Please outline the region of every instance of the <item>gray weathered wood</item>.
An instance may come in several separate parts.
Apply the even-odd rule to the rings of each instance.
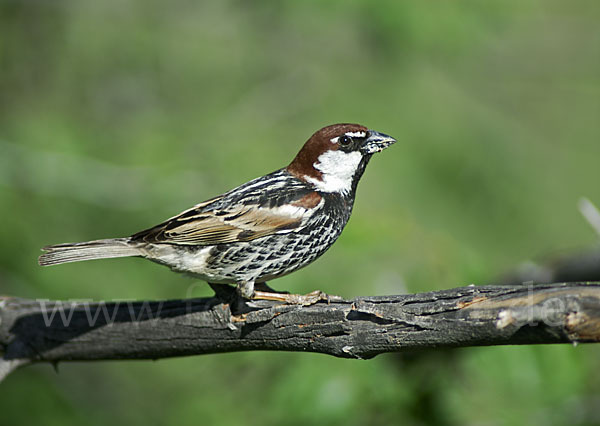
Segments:
[[[55,363],[72,360],[147,359],[247,350],[272,350],[317,352],[345,358],[370,358],[380,353],[424,348],[519,344],[597,342],[600,338],[600,283],[575,283],[508,286],[474,286],[410,295],[367,297],[304,306],[280,304],[276,302],[259,302],[253,307],[236,298],[234,292],[222,294],[220,299],[216,298],[147,302],[76,303],[35,300],[7,297],[0,299],[0,345],[3,354],[0,363],[0,378],[20,366],[40,362]]]

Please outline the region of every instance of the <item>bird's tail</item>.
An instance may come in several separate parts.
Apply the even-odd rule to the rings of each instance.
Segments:
[[[142,255],[141,249],[130,243],[129,238],[118,238],[114,239],[107,239],[76,243],[70,243],[47,246],[41,250],[47,251],[38,258],[39,265],[46,266],[79,261],[98,259],[137,256]]]

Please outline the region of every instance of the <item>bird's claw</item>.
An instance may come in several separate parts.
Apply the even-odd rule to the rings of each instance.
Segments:
[[[319,290],[316,290],[307,294],[297,294],[275,293],[258,291],[254,292],[252,299],[255,300],[268,300],[281,301],[287,304],[306,306],[309,306],[317,303],[321,301],[325,301],[328,303],[344,300],[341,297],[327,294]]]

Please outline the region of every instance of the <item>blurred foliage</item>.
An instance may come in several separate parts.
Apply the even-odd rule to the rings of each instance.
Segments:
[[[414,292],[490,282],[523,261],[597,244],[597,238],[575,209],[581,195],[600,203],[598,168],[600,149],[600,3],[591,1],[526,0],[430,2],[406,1],[177,1],[166,3],[155,0],[5,0],[0,5],[0,284],[1,293],[37,298],[150,299],[209,295],[206,286],[139,259],[118,259],[43,269],[35,266],[39,248],[45,244],[128,235],[250,179],[286,165],[314,129],[335,122],[359,122],[397,137],[400,142],[374,159],[360,185],[352,221],[334,248],[312,266],[272,283],[277,288],[306,292],[316,288],[345,296]],[[437,424],[600,424],[597,406],[600,395],[597,346],[546,346],[487,348],[382,356],[364,363],[310,354],[241,353],[148,362],[124,362],[60,365],[58,377],[49,366],[31,367],[13,374],[0,387],[1,424],[177,425],[186,424]]]

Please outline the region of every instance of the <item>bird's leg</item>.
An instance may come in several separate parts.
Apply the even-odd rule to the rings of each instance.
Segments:
[[[250,281],[242,281],[237,284],[236,290],[239,296],[247,300],[263,300],[280,301],[289,304],[293,304],[306,306],[311,305],[323,300],[328,302],[344,300],[338,296],[330,295],[318,290],[303,295],[299,294],[290,294],[286,292],[279,292],[269,287],[265,282],[257,283]]]
[[[254,281],[241,281],[237,283],[236,292],[237,290],[238,295],[245,299],[249,300],[254,298],[255,291],[254,290]]]
[[[281,301],[290,304],[307,306],[312,305],[320,301],[326,301],[329,303],[335,301],[339,301],[343,300],[341,297],[333,295],[329,295],[319,290],[306,294],[271,293],[259,291],[255,291],[253,299],[256,300],[266,300]]]
[[[323,300],[328,302],[342,300],[339,296],[329,295],[318,290],[303,295],[299,294],[290,294],[287,292],[278,292],[269,287],[266,283],[258,283],[254,286],[257,290],[254,291],[252,299],[257,300],[266,300],[281,301],[290,304],[299,304],[305,306],[311,305]]]

